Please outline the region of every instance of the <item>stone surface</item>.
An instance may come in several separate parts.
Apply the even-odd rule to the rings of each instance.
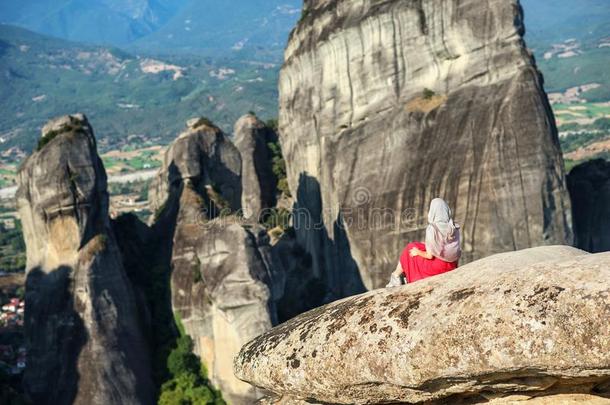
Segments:
[[[25,332],[28,355],[24,383],[26,394],[35,404],[153,404],[155,389],[151,379],[148,346],[142,335],[133,291],[126,275],[108,217],[108,198],[106,176],[102,162],[97,153],[93,132],[84,115],[73,115],[54,120],[42,130],[49,142],[26,159],[19,171],[17,201],[27,247]]]
[[[602,159],[598,159],[584,163],[572,169],[568,177],[568,185],[572,202],[575,240],[575,246],[593,253],[597,252],[610,251],[610,163]]]
[[[205,197],[208,213],[213,216],[213,211],[220,211],[224,209],[235,211],[241,207],[241,184],[240,180],[241,166],[241,160],[239,152],[222,131],[205,118],[191,119],[187,124],[187,130],[178,136],[165,153],[164,162],[161,169],[151,185],[149,193],[149,199],[152,209],[158,213],[163,210],[170,194],[184,182],[190,183],[198,193]]]
[[[429,203],[433,197],[445,197],[463,227],[465,263],[495,253],[541,245],[571,243],[570,204],[554,118],[542,85],[542,79],[522,39],[524,28],[521,8],[516,0],[495,0],[487,1],[307,0],[303,19],[291,34],[279,82],[280,102],[279,127],[292,195],[297,196],[297,208],[309,210],[313,220],[322,219],[324,230],[301,226],[296,235],[312,254],[314,266],[336,283],[346,269],[359,268],[362,281],[368,289],[384,285],[402,250],[408,241],[422,239]],[[356,287],[361,280],[351,278],[342,282]],[[350,287],[338,293],[345,296],[357,289]],[[341,282],[332,286],[341,291]]]
[[[573,248],[552,246],[502,254],[469,264],[449,273],[398,288],[379,290],[333,303],[301,315],[275,328],[244,346],[235,361],[235,373],[239,378],[282,395],[325,403],[366,404],[435,401],[446,403],[463,403],[545,395],[610,395],[610,324],[606,321],[610,315],[610,253],[591,255]]]
[[[156,220],[152,227],[153,237],[160,241],[156,250],[168,252],[168,262],[171,269],[171,307],[194,342],[194,350],[207,368],[210,379],[222,392],[224,398],[233,405],[250,405],[263,396],[262,392],[236,378],[232,370],[232,360],[244,343],[272,327],[277,321],[276,301],[282,293],[283,277],[275,272],[265,230],[257,225],[243,227],[239,218],[210,208],[210,203],[222,208],[222,200],[231,201],[228,208],[239,209],[240,202],[233,190],[240,186],[240,159],[238,150],[209,123],[199,125],[182,135],[170,146],[164,166],[157,177],[155,188],[160,191],[152,199],[157,199],[159,210]]]
[[[277,135],[254,115],[249,114],[240,118],[236,123],[234,129],[235,144],[241,155],[242,161],[242,208],[245,218],[257,220],[263,216],[265,210],[275,206],[276,202],[276,190],[277,180],[272,170],[272,157],[268,147],[268,143],[277,141]]]
[[[210,379],[218,386],[229,403],[237,405],[249,405],[262,396],[262,392],[236,378],[232,370],[232,362],[241,347],[250,340],[271,328],[278,321],[272,291],[272,275],[261,255],[260,249],[252,232],[235,223],[226,222],[230,219],[219,219],[207,224],[205,229],[196,230],[182,218],[177,227],[172,262],[172,306],[175,313],[179,315],[186,331],[194,340],[196,353],[200,356],[208,371]]]

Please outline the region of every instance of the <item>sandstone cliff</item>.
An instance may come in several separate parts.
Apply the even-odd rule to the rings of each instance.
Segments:
[[[244,346],[235,362],[235,375],[255,385],[294,399],[325,403],[352,404],[408,403],[476,403],[496,400],[500,403],[535,398],[532,403],[558,403],[580,397],[594,403],[604,403],[610,395],[610,324],[606,321],[610,315],[610,253],[591,255],[572,247],[543,247],[496,255],[464,266],[456,271],[398,288],[378,290],[331,304],[306,313],[275,328]]]
[[[28,355],[24,384],[27,395],[35,404],[153,404],[155,388],[151,380],[148,348],[141,332],[133,291],[125,272],[108,217],[108,197],[105,171],[98,155],[92,129],[83,115],[72,115],[53,120],[43,128],[39,149],[26,159],[20,169],[17,201],[27,248],[27,266],[25,330]]]
[[[610,162],[601,159],[584,163],[572,169],[568,177],[568,185],[572,203],[574,223],[575,246],[590,252],[597,252],[610,251]]]
[[[323,230],[296,222],[298,238],[313,255],[313,264],[342,296],[354,292],[361,280],[350,278],[341,282],[349,288],[336,285],[347,269],[359,269],[361,279],[369,289],[383,285],[407,241],[422,239],[428,205],[433,197],[444,197],[454,209],[458,221],[463,224],[464,263],[498,252],[548,244],[571,242],[570,207],[554,118],[542,86],[542,79],[524,44],[522,10],[517,0],[465,1],[329,0],[306,0],[303,18],[290,36],[280,77],[280,136],[288,167],[289,183],[299,209],[308,210],[312,221],[322,220]]]
[[[240,176],[241,159],[238,151],[224,135],[210,123],[199,122],[192,126],[169,147],[164,164],[154,184],[155,191],[151,196],[153,204],[159,208],[153,228],[159,244],[157,250],[167,252],[171,275],[171,306],[195,344],[194,349],[206,367],[210,378],[221,390],[225,399],[233,405],[250,404],[261,397],[261,393],[253,387],[238,380],[232,373],[232,359],[244,343],[271,328],[277,321],[275,301],[281,290],[274,287],[284,280],[273,270],[266,232],[257,225],[242,226],[238,217],[230,214],[240,208],[241,181]]]

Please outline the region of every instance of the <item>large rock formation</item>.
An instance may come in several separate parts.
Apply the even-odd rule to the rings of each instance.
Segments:
[[[35,404],[153,404],[155,388],[152,384],[147,344],[142,335],[132,288],[124,270],[113,232],[109,225],[106,174],[96,150],[96,144],[92,129],[83,115],[72,115],[53,120],[43,128],[39,149],[26,159],[20,170],[17,200],[27,248],[27,266],[25,330],[28,354],[24,383],[27,395]]]
[[[160,246],[159,250],[168,249],[171,272],[171,306],[187,332],[194,340],[195,350],[207,368],[209,377],[221,390],[224,396],[232,405],[251,404],[262,394],[251,386],[238,380],[232,373],[232,360],[244,343],[267,330],[277,323],[275,304],[276,297],[281,296],[282,276],[273,272],[266,233],[256,225],[244,228],[237,217],[230,214],[229,210],[238,210],[240,205],[236,188],[240,183],[239,173],[240,159],[238,150],[210,123],[195,127],[179,137],[170,147],[154,187],[158,191],[151,197],[159,210],[152,232],[166,235],[167,246]]]
[[[379,290],[340,301],[304,314],[275,328],[244,346],[235,362],[236,375],[253,384],[287,396],[324,403],[357,404],[442,402],[447,403],[473,403],[510,396],[513,400],[540,397],[539,403],[554,403],[575,393],[590,398],[610,397],[610,300],[610,253],[594,255],[569,247],[542,247],[523,251],[500,254],[462,267],[453,272],[398,288]]]
[[[568,177],[568,186],[572,203],[574,225],[575,245],[579,248],[593,253],[597,252],[610,251],[610,162],[601,159],[584,163],[572,169]]]
[[[571,241],[570,207],[554,118],[542,86],[542,79],[522,39],[524,31],[522,11],[517,0],[465,1],[399,0],[305,0],[304,16],[290,37],[280,78],[280,135],[292,192],[297,198],[297,208],[308,211],[313,222],[322,221],[323,228],[296,223],[299,240],[313,255],[314,266],[333,280],[339,280],[348,268],[357,267],[367,288],[383,286],[406,242],[423,238],[428,204],[433,197],[444,197],[454,209],[458,221],[463,224],[465,262],[503,251]],[[342,284],[358,285],[359,280],[347,279]],[[341,295],[352,293],[348,287]]]
[[[276,190],[277,180],[272,170],[272,157],[267,143],[278,141],[276,134],[254,115],[249,114],[240,118],[236,123],[234,129],[235,144],[241,155],[242,161],[242,208],[245,218],[257,220],[266,213],[264,211],[276,205]]]
[[[237,211],[241,205],[241,160],[239,152],[222,131],[212,123],[204,118],[196,118],[188,121],[187,130],[178,137],[166,151],[162,167],[150,188],[149,197],[152,209],[159,213],[164,209],[172,193],[176,196],[180,194],[177,190],[185,183],[190,184],[205,200],[208,216],[218,215],[223,210]]]

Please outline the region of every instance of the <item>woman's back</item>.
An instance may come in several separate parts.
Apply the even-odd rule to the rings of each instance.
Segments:
[[[434,223],[427,226],[425,243],[427,252],[428,251],[434,256],[446,262],[450,262],[451,263],[459,261],[461,254],[461,234],[459,225],[455,225],[455,228],[450,235],[444,235]]]

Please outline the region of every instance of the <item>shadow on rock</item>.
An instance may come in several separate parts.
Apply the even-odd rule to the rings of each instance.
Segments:
[[[37,268],[30,270],[26,280],[26,302],[27,310],[25,314],[26,346],[28,347],[27,364],[24,381],[26,394],[34,404],[52,404],[56,405],[73,404],[79,383],[78,362],[81,351],[89,338],[82,319],[78,313],[77,302],[73,293],[72,269],[68,267],[60,267],[47,274]]]
[[[610,251],[610,163],[601,158],[577,166],[569,173],[567,181],[571,199],[576,247],[593,253]]]
[[[284,239],[274,248],[278,257],[286,256],[288,247],[295,259],[293,265],[287,267],[285,294],[279,305],[280,321],[284,321],[306,311],[339,299],[365,292],[366,290],[356,263],[353,258],[343,219],[339,213],[330,230],[325,226],[323,219],[324,210],[319,181],[303,172],[300,176],[293,212],[294,235],[295,243],[290,244]]]

